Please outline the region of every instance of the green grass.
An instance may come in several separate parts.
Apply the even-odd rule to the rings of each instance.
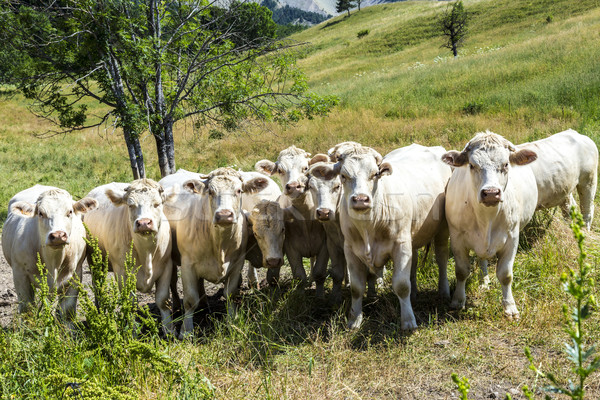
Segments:
[[[0,365],[6,394],[29,397],[60,396],[65,376],[87,385],[118,386],[126,382],[136,398],[197,398],[213,396],[226,399],[385,398],[422,399],[453,398],[456,393],[450,374],[469,377],[472,398],[486,398],[493,392],[503,393],[526,384],[535,388],[536,379],[522,350],[530,346],[536,361],[566,382],[572,371],[563,353],[562,304],[569,300],[561,289],[560,274],[576,261],[577,249],[567,224],[555,213],[547,230],[532,230],[516,258],[513,292],[522,316],[520,322],[505,321],[500,303],[501,292],[491,264],[491,290],[480,289],[477,274],[469,281],[467,309],[457,313],[437,297],[437,273],[431,255],[418,275],[420,293],[413,307],[420,328],[410,334],[399,330],[399,306],[388,279],[376,299],[366,301],[364,326],[356,333],[344,329],[347,303],[340,309],[314,298],[314,291],[289,288],[279,292],[244,293],[239,300],[239,317],[232,321],[217,312],[201,325],[194,343],[156,340],[157,352],[181,367],[183,378],[173,379],[136,356],[125,359],[119,382],[103,362],[69,337],[61,338],[64,351],[51,365],[47,364],[38,332],[17,323],[0,332],[0,348],[6,349]],[[196,172],[231,164],[249,170],[259,158],[275,159],[279,151],[292,143],[313,153],[323,152],[340,141],[355,140],[384,152],[414,142],[460,149],[478,131],[490,129],[517,143],[541,138],[571,127],[600,143],[600,1],[542,0],[464,0],[467,11],[472,13],[471,33],[456,60],[433,29],[435,18],[446,7],[446,2],[402,2],[375,6],[332,19],[292,37],[307,42],[300,65],[308,74],[312,89],[321,94],[337,94],[342,101],[329,117],[305,121],[284,130],[277,126],[249,127],[244,131],[226,133],[223,139],[211,139],[209,130],[194,131],[191,121],[176,126],[177,165]],[[19,96],[0,101],[0,214],[4,220],[7,202],[16,192],[37,183],[61,186],[80,198],[98,184],[131,180],[127,156],[119,131],[91,131],[41,140],[31,136],[52,128],[29,114]],[[600,280],[598,217],[586,241],[596,283]],[[142,141],[149,177],[159,179],[153,140],[147,136]],[[591,344],[600,340],[600,320],[596,314],[588,323]],[[600,376],[589,378],[588,399],[600,398]],[[370,34],[358,40],[357,33],[367,28]],[[454,274],[452,258],[448,272],[452,282]]]

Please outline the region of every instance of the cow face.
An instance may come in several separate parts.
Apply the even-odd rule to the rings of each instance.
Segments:
[[[97,207],[97,200],[87,197],[75,202],[69,193],[61,189],[52,189],[41,194],[34,205],[26,202],[16,202],[12,207],[12,212],[17,212],[25,216],[37,219],[39,236],[40,243],[51,248],[61,248],[70,243],[73,222],[75,218],[81,219],[82,214]]]
[[[337,210],[341,194],[341,181],[338,174],[333,169],[334,163],[329,163],[319,162],[311,166],[308,172],[308,188],[315,200],[316,208],[316,216],[319,221],[331,221],[336,219]]]
[[[453,167],[468,167],[472,186],[477,190],[477,202],[489,207],[494,207],[504,200],[504,191],[508,183],[510,168],[515,165],[525,165],[534,161],[538,157],[533,151],[524,149],[516,152],[514,146],[507,140],[501,136],[490,132],[478,133],[467,145],[462,152],[450,151],[442,156],[442,160]]]
[[[204,180],[189,180],[184,183],[184,188],[195,194],[205,195],[209,197],[210,204],[210,208],[213,218],[213,223],[222,226],[226,226],[236,224],[241,213],[241,200],[242,192],[246,192],[250,193],[262,190],[269,184],[266,178],[256,178],[243,182],[239,173],[231,168],[219,168],[209,174],[208,178]]]
[[[114,191],[108,188],[105,193],[115,206],[127,206],[127,210],[133,234],[143,235],[152,235],[158,232],[161,222],[164,217],[163,210],[163,205],[165,198],[162,186],[156,182],[150,179],[141,179],[132,182],[124,191]]]
[[[382,158],[380,154],[371,148],[366,147],[362,147],[345,155],[343,159],[337,163],[339,170],[340,178],[343,185],[344,194],[344,198],[351,210],[360,213],[364,213],[370,211],[373,206],[373,196],[376,189],[377,182],[381,177],[392,173],[392,166],[386,162],[382,162]]]
[[[268,160],[262,160],[256,163],[255,168],[258,171],[270,175],[278,174],[284,188],[284,193],[288,196],[293,199],[300,197],[305,193],[307,177],[305,175],[309,168],[310,154],[301,149],[292,146],[280,152],[277,162],[274,163]]]
[[[269,268],[279,268],[283,263],[283,244],[285,237],[285,227],[283,215],[283,211],[279,203],[273,201],[263,200],[255,206],[248,216],[249,221],[252,226],[252,230],[263,256],[263,266]]]

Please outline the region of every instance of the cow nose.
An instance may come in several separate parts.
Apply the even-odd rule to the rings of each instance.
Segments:
[[[282,258],[267,258],[266,261],[267,267],[270,268],[276,268],[281,266],[282,264]]]
[[[331,214],[331,210],[326,208],[319,208],[315,211],[317,212],[317,216],[319,220],[329,220]]]
[[[149,218],[142,218],[135,221],[135,231],[141,233],[151,232],[154,230],[154,226],[153,221]]]
[[[215,222],[218,224],[224,224],[222,225],[232,224],[234,221],[234,215],[232,211],[230,210],[220,210],[215,213]]]
[[[364,194],[357,194],[359,195],[355,195],[351,196],[352,204],[352,208],[359,210],[362,210],[367,209],[371,207],[370,197],[368,195]]]
[[[63,231],[57,231],[49,233],[48,238],[48,244],[51,245],[63,245],[67,243],[68,237],[67,233]]]
[[[498,188],[487,188],[481,190],[481,198],[484,205],[497,205],[501,200],[501,190]]]
[[[302,187],[299,182],[291,182],[285,185],[286,193],[288,193],[288,194],[296,191],[300,191]]]

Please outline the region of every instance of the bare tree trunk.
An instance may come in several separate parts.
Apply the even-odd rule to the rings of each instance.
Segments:
[[[143,156],[140,145],[139,140],[133,133],[128,131],[124,129],[124,136],[126,143],[130,161],[130,163],[134,179],[135,180],[140,179],[146,177]]]
[[[169,167],[172,173],[176,173],[175,155],[174,146],[173,127],[174,121],[169,117],[165,122],[165,133],[164,131],[166,146],[166,150]]]

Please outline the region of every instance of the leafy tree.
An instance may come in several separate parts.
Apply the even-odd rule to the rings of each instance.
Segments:
[[[196,126],[218,124],[229,130],[236,129],[242,121],[262,121],[295,122],[300,118],[327,113],[336,100],[332,98],[320,98],[309,93],[304,75],[296,67],[293,44],[274,41],[275,28],[269,11],[255,4],[235,0],[226,8],[217,8],[202,0],[178,1],[144,0],[6,0],[0,7],[0,23],[4,28],[0,34],[0,54],[15,52],[23,56],[17,62],[0,68],[1,83],[13,83],[31,100],[34,112],[53,121],[66,132],[107,124],[122,128],[129,155],[134,178],[146,176],[139,138],[145,132],[151,133],[155,139],[161,176],[175,172],[175,157],[173,126],[176,121],[193,117]],[[93,99],[103,106],[104,114],[97,117],[91,116],[85,104]]]
[[[349,17],[350,13],[350,9],[354,6],[354,2],[351,0],[337,0],[336,3],[336,11],[339,13],[343,13],[341,12],[347,11]]]
[[[454,57],[458,57],[458,48],[462,46],[468,31],[467,27],[469,19],[469,15],[465,9],[461,0],[459,0],[447,6],[445,11],[440,18],[439,22],[442,33],[446,38],[446,43],[441,46],[452,50]]]

